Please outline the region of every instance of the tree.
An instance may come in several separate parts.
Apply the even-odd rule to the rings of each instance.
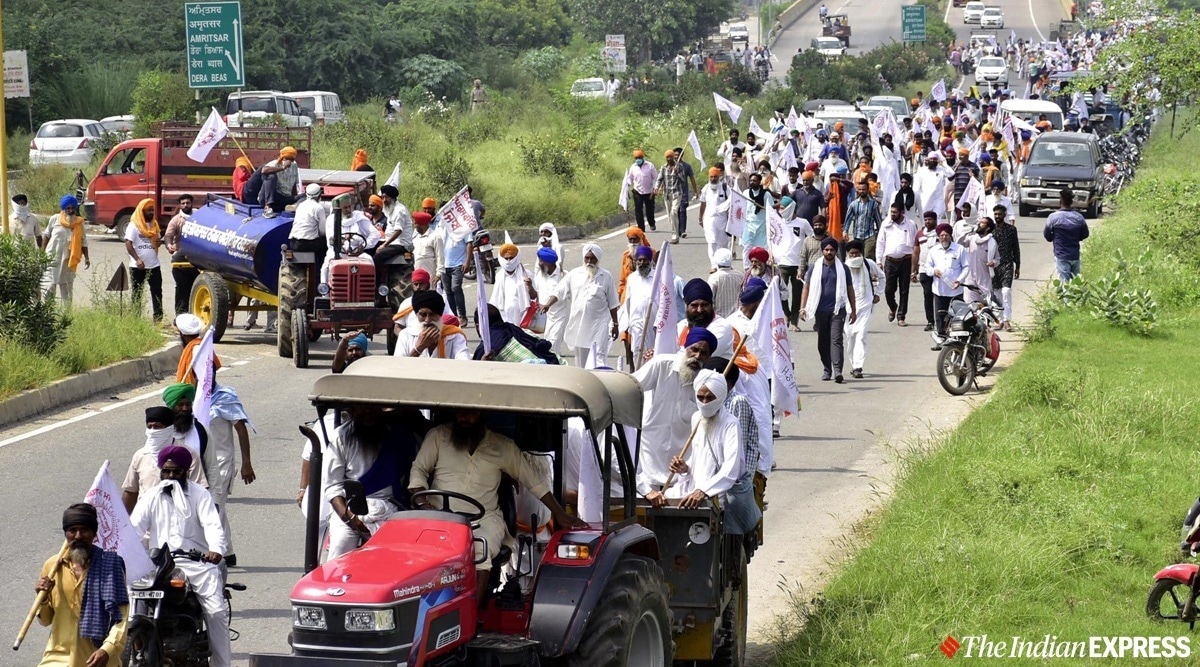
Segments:
[[[732,0],[660,0],[656,3],[637,0],[570,0],[571,16],[590,39],[600,40],[607,34],[624,34],[629,58],[635,62],[645,62],[657,57],[665,57],[710,34],[733,13]]]
[[[132,94],[133,103],[132,112],[135,117],[134,131],[136,136],[148,136],[152,123],[164,121],[186,121],[194,116],[193,94],[183,73],[158,70],[152,70],[141,73],[138,77],[137,85]]]

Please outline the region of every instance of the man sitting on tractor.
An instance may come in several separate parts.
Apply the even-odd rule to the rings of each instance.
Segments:
[[[529,462],[512,440],[487,428],[482,412],[475,410],[457,410],[452,422],[435,427],[428,432],[412,466],[409,491],[414,494],[431,488],[466,495],[476,500],[486,512],[474,530],[474,535],[485,540],[485,558],[476,566],[479,571],[477,597],[482,606],[488,591],[492,561],[506,540],[511,540],[499,507],[499,490],[503,473],[515,480],[549,509],[557,528],[588,529],[587,523],[568,514],[553,496],[544,478]],[[450,500],[450,508],[460,511],[468,509],[466,502]],[[426,509],[434,509],[432,505],[425,504]]]
[[[352,196],[344,196],[337,199],[341,214],[341,239],[336,238],[334,227],[334,218],[336,211],[327,218],[325,233],[331,247],[340,246],[345,255],[353,257],[364,253],[373,254],[381,239],[381,233],[362,212],[354,209]],[[333,254],[331,249],[326,255],[321,271],[321,284],[329,284],[330,276],[329,269]]]

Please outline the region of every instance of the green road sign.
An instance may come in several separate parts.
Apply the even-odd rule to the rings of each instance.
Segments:
[[[236,1],[221,2],[203,2],[185,3],[185,33],[186,37],[188,81],[191,88],[240,88],[245,86],[245,74],[240,3]]]
[[[926,5],[908,5],[901,7],[902,19],[902,42],[926,42]]]

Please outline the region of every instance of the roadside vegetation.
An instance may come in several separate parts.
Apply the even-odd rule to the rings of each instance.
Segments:
[[[91,307],[63,311],[55,301],[39,302],[37,295],[41,276],[48,261],[44,253],[12,236],[0,235],[0,400],[25,390],[41,387],[67,376],[88,371],[112,363],[141,356],[162,346],[165,339],[158,327],[142,315],[142,308],[129,304],[129,299],[100,293],[104,287],[93,280],[91,287],[94,294]],[[104,274],[104,267],[96,267],[97,275]],[[76,283],[81,286],[84,281],[81,276]]]
[[[948,635],[1041,640],[1047,633],[1065,641],[1086,641],[1091,636],[1186,636],[1186,626],[1157,625],[1143,612],[1154,573],[1179,559],[1181,518],[1198,495],[1196,432],[1200,431],[1200,379],[1194,371],[1200,363],[1200,252],[1182,221],[1200,219],[1193,174],[1185,157],[1200,151],[1200,136],[1190,132],[1179,142],[1160,126],[1136,180],[1119,197],[1115,213],[1096,225],[1082,257],[1086,283],[1070,288],[1091,295],[1064,305],[1048,291],[1029,343],[1011,369],[999,377],[991,398],[934,448],[919,446],[899,455],[899,479],[890,502],[855,531],[856,550],[819,597],[798,602],[793,626],[780,644],[777,666],[896,665],[946,661],[937,648]],[[1159,661],[1163,664],[1194,664],[1194,658]],[[1039,658],[1010,664],[1044,664]]]

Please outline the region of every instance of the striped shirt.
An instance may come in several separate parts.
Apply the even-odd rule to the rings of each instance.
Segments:
[[[752,472],[757,470],[760,457],[759,438],[759,427],[755,417],[751,403],[743,394],[731,394],[725,401],[725,408],[737,418],[739,434],[744,458],[742,470]]]

